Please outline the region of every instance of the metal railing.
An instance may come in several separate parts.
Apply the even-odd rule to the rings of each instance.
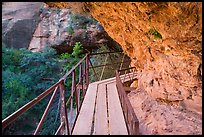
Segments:
[[[55,134],[55,135],[60,134],[71,134],[73,125],[70,124],[72,116],[73,102],[74,96],[76,100],[76,111],[77,109],[76,115],[78,115],[82,102],[81,100],[80,102],[81,97],[80,92],[80,88],[82,91],[82,100],[84,98],[89,82],[88,74],[89,70],[89,54],[87,54],[69,71],[55,84],[35,98],[10,115],[2,121],[2,129],[6,128],[6,127],[27,111],[32,107],[41,101],[41,100],[47,96],[54,90],[54,91],[45,110],[37,127],[35,130],[34,135],[40,134],[39,133],[41,128],[50,108],[53,101],[59,89],[60,93],[60,123],[61,123]],[[64,82],[66,79],[71,73],[72,75],[72,85],[71,94],[67,101],[65,99],[65,89]],[[71,103],[70,108],[70,119],[68,122],[67,108],[69,103]],[[77,84],[76,82],[76,74],[75,70],[79,67],[79,79]]]
[[[109,72],[110,70],[114,70],[113,71],[112,75],[113,74],[115,73],[115,70],[120,69],[125,65],[130,64],[130,59],[128,58],[129,59],[125,59],[125,56],[127,55],[123,54],[122,60],[118,60],[120,59],[118,57],[115,61],[111,55],[116,53],[122,53],[122,51],[117,51],[119,52],[108,52],[94,53],[90,54],[90,57],[94,57],[96,55],[100,55],[102,54],[107,55],[103,58],[105,59],[103,64],[101,64],[93,66],[93,62],[92,64],[90,60],[91,67],[92,67],[97,80],[97,81],[101,81],[103,78],[103,76],[105,72],[105,68],[108,66],[110,66],[109,68]],[[98,75],[95,70],[95,68],[99,68],[102,67],[102,70],[99,76]],[[110,62],[108,64],[108,57],[110,58]],[[117,66],[118,65],[120,66]],[[112,67],[113,66],[115,67]],[[114,78],[114,75],[113,76]]]
[[[53,93],[43,114],[34,132],[34,136],[40,134],[40,129],[41,131],[43,123],[45,120],[46,116],[47,116],[54,99],[55,99],[58,92],[59,92],[60,96],[60,124],[56,132],[55,131],[55,135],[62,134],[71,135],[77,118],[80,111],[81,106],[89,84],[89,68],[92,68],[95,75],[98,81],[99,80],[101,80],[103,73],[100,75],[100,79],[98,77],[94,69],[94,68],[99,67],[103,67],[103,71],[105,68],[105,66],[107,66],[106,62],[102,65],[97,66],[93,66],[93,65],[90,59],[90,56],[105,54],[109,55],[113,53],[118,53],[116,52],[104,52],[100,53],[91,53],[93,54],[88,53],[70,70],[56,83],[53,85],[48,89],[32,100],[7,117],[6,118],[2,120],[2,129],[4,129],[31,108],[41,101],[51,93],[53,92]],[[71,93],[71,94],[66,101],[66,99],[65,95],[66,91],[65,86],[65,80],[69,77],[67,76],[72,76]],[[73,123],[72,124],[73,107],[75,102],[76,106],[76,115]],[[76,70],[79,69],[78,81],[76,81]],[[127,61],[124,61],[124,55],[123,58],[121,62],[117,62],[117,63],[121,63],[120,67]],[[68,120],[68,116],[67,109],[69,105],[70,107],[70,111],[69,115],[70,117]],[[121,53],[123,51],[119,51],[118,54],[119,52]]]
[[[133,135],[138,135],[139,133],[139,122],[137,118],[133,108],[126,94],[122,81],[125,82],[126,74],[127,74],[130,79],[128,80],[134,80],[135,72],[135,67],[131,67],[126,69],[116,70],[116,85],[120,101],[126,123],[127,128],[128,130],[128,134]],[[125,75],[123,79],[121,81],[120,74],[123,72],[125,72]]]

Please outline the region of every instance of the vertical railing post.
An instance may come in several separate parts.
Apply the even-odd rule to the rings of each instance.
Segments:
[[[105,61],[101,74],[99,81],[101,81],[103,75],[106,65],[106,63],[109,55],[108,53],[105,59]]]
[[[93,71],[97,81],[99,81],[99,79],[93,65],[89,57],[89,62],[91,67]]]
[[[114,64],[114,62],[112,58],[110,53],[108,53],[109,56],[112,64]],[[112,66],[110,67],[113,69],[114,69]]]
[[[83,66],[83,62],[81,65],[81,75],[82,81],[81,79],[82,84],[81,82],[82,86],[82,95],[84,98],[84,75]]]
[[[67,110],[65,102],[65,95],[64,91],[65,93],[64,86],[64,79],[61,79],[60,88],[60,120],[62,124],[64,122],[65,123],[61,130],[61,135],[65,135],[63,134],[67,135],[70,134],[69,124],[68,121],[67,114]]]
[[[80,104],[80,100],[81,92],[80,94],[81,90],[81,89],[83,85],[82,72],[82,64],[80,64],[79,67],[79,85],[81,85],[80,89],[79,87],[78,90],[76,93],[77,99],[76,97],[77,109],[77,114],[79,111]]]
[[[72,130],[72,113],[73,109],[72,111],[73,107],[73,102],[74,96],[74,92],[77,92],[75,91],[76,89],[76,84],[75,79],[76,81],[75,76],[75,70],[73,70],[72,75],[72,82],[71,95],[71,99],[70,112],[70,126]]]
[[[122,68],[123,63],[125,55],[124,53],[122,59],[121,64],[119,70],[123,69]],[[120,76],[120,71],[119,74]]]
[[[85,92],[86,86],[85,87],[86,81],[86,59],[84,62],[83,75],[83,98],[85,96]]]
[[[128,75],[130,80],[132,80],[130,75],[130,71],[129,69]]]
[[[125,82],[126,75],[126,71],[125,69],[125,73],[122,83]]]
[[[89,82],[89,56],[90,58],[89,54],[86,59],[86,87],[87,85],[86,90],[88,88]]]

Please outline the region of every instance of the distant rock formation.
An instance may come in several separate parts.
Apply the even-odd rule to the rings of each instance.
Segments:
[[[3,43],[10,47],[19,48],[26,48],[34,52],[41,51],[44,47],[49,46],[56,49],[58,53],[62,53],[67,52],[71,53],[74,45],[77,42],[81,42],[84,48],[88,50],[97,49],[100,44],[108,45],[110,49],[114,49],[117,44],[105,31],[99,22],[93,19],[90,15],[80,14],[72,11],[68,9],[48,8],[46,4],[41,2],[28,2],[22,3],[14,2],[4,3],[3,2],[2,20],[2,28],[3,30],[2,35],[3,39]]]
[[[4,2],[2,6],[2,42],[8,46],[8,47],[21,48],[27,48],[32,38],[34,32],[40,20],[40,15],[39,11],[42,5],[44,4],[41,2],[37,2],[33,3],[27,2]]]

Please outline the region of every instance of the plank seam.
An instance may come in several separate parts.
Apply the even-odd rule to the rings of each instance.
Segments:
[[[94,121],[95,117],[96,105],[98,92],[98,87],[99,87],[97,83],[96,97],[95,98],[94,110],[92,120],[92,125],[90,134],[93,135],[94,131]]]
[[[110,135],[110,129],[109,120],[109,116],[108,103],[108,97],[107,88],[107,84],[105,85],[106,87],[106,98],[107,112],[107,121],[108,131],[108,135]]]

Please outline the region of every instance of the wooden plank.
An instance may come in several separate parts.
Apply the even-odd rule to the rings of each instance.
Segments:
[[[99,90],[104,89],[106,88],[102,87],[107,83],[114,83],[115,86],[115,77],[108,79],[96,82],[94,82],[90,84],[83,102],[81,108],[80,112],[78,117],[72,134],[75,135],[82,135],[82,134],[86,135],[90,135],[91,133],[92,123],[95,104],[96,94],[98,99],[96,105],[97,110],[96,111],[95,117],[94,130],[95,130],[93,134],[109,134],[107,128],[106,124],[101,124],[106,122],[107,124],[107,119],[105,121],[105,116],[107,117],[107,111],[105,111],[105,106],[107,107],[106,101],[103,101],[106,99],[105,92],[99,92],[99,94],[96,93],[98,84],[100,84]],[[121,108],[116,88],[117,87],[113,86],[116,92],[110,93],[110,90],[108,93],[111,95],[107,95],[112,99],[109,99],[110,103],[108,103],[109,105],[109,109],[110,111],[113,107],[113,112],[111,110],[111,114],[110,118],[111,122],[113,123],[111,129],[115,131],[111,131],[111,134],[123,134],[126,132],[123,130],[119,130],[120,128],[116,129],[113,127],[116,123],[116,127],[122,123],[118,124],[117,122],[118,118],[114,118],[116,117],[120,117],[120,120],[123,115],[122,111],[122,107],[121,110],[115,109],[118,108],[117,106],[111,105],[112,103],[116,105],[117,103]],[[126,77],[127,77],[125,81],[129,81],[129,77],[127,74]],[[132,76],[133,72],[129,74]],[[115,110],[120,112],[114,112],[114,111]],[[124,75],[120,76],[124,78]],[[100,105],[101,102],[104,105]],[[112,96],[113,96],[113,95],[117,97],[111,97]],[[117,121],[112,121],[114,119]],[[137,75],[133,76],[136,77],[136,76]],[[101,90],[103,91],[105,91],[105,90]]]
[[[107,115],[107,111],[106,94],[106,88],[105,84],[99,84],[98,87],[98,91],[96,101],[95,117],[94,126],[94,134],[97,135],[108,135],[108,126],[107,121],[108,123]]]
[[[97,84],[89,84],[89,86],[85,96],[84,100],[82,104],[81,109],[79,114],[72,134],[75,135],[90,135],[91,133],[92,122],[94,110],[95,104],[96,94],[97,88]]]
[[[120,103],[119,97],[117,92],[116,83],[111,83],[113,84],[108,84],[107,87],[108,104],[109,121],[109,127],[110,135],[128,135],[128,133],[125,121],[123,114],[123,113]]]

